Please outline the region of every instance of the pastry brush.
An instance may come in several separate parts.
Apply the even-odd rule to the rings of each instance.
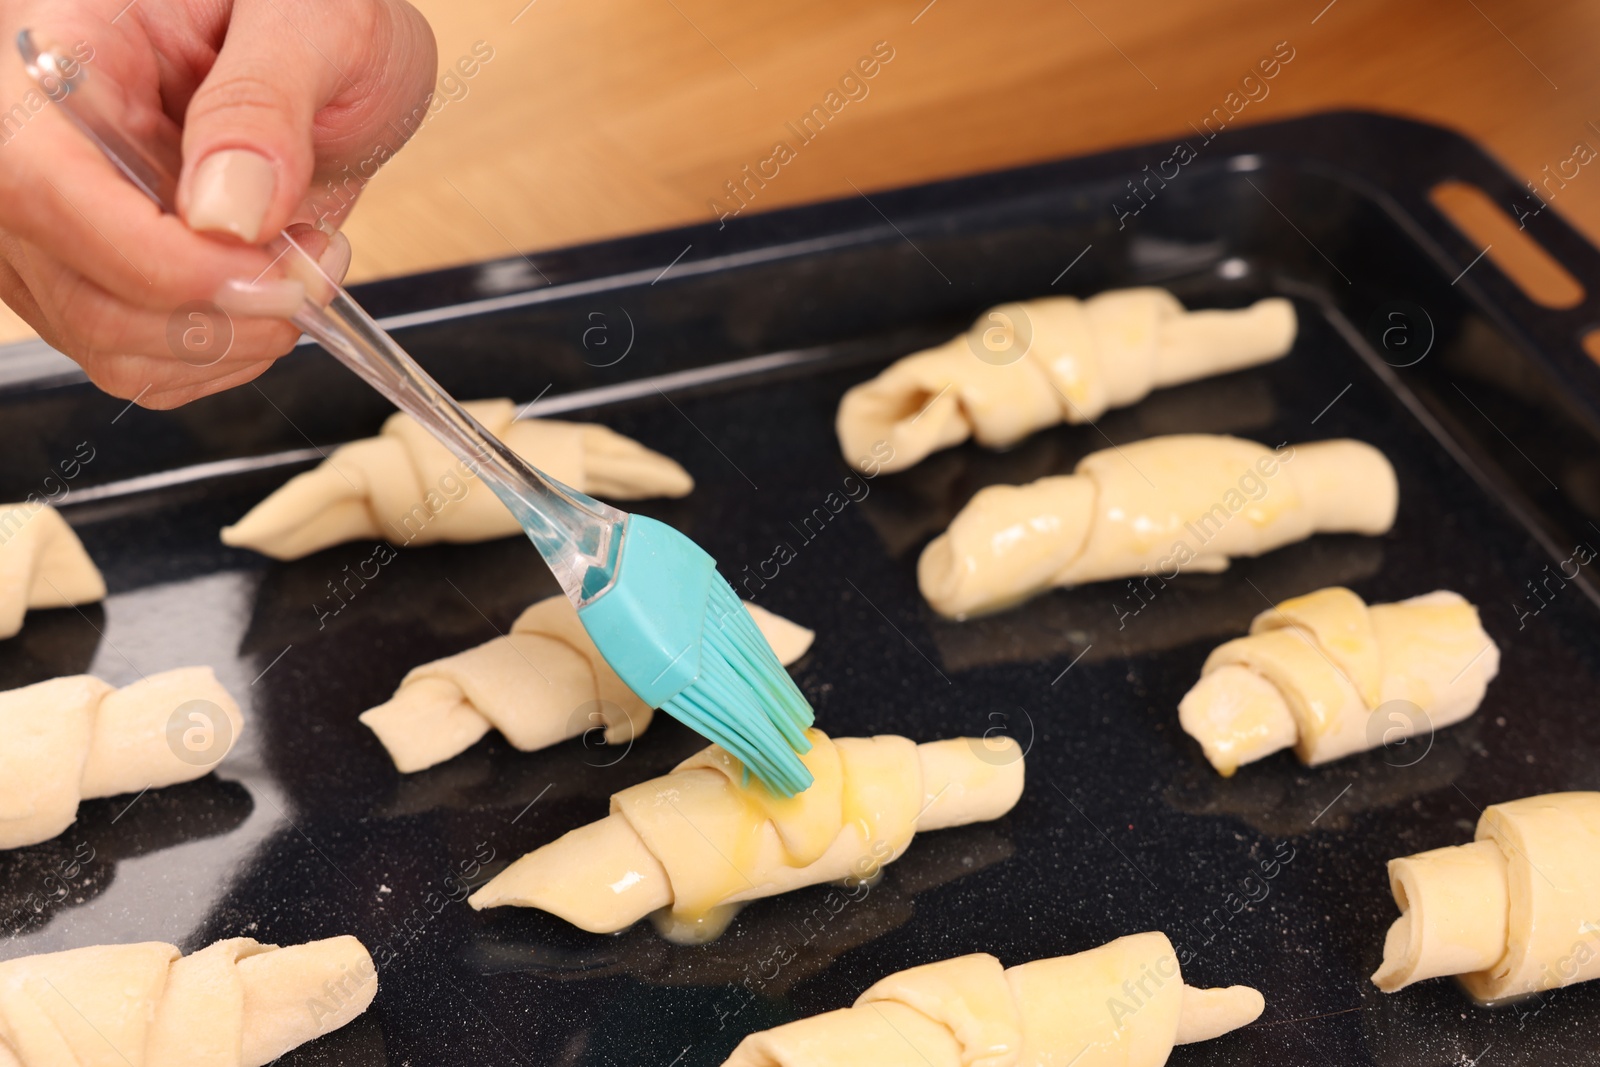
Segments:
[[[287,229],[266,245],[276,270],[305,284],[307,297],[291,321],[430,432],[493,490],[518,520],[563,589],[597,648],[621,678],[646,702],[667,712],[734,755],[773,792],[787,797],[806,788],[813,778],[798,755],[811,747],[803,733],[813,720],[812,709],[707,553],[678,531],[646,516],[630,515],[589,497],[534,468],[476,421],[373,320]],[[128,178],[166,212],[176,214],[176,188],[181,159],[177,126],[159,123],[153,135],[134,139],[112,117],[124,114],[125,102],[117,83],[39,43],[24,29],[17,42],[31,78]]]

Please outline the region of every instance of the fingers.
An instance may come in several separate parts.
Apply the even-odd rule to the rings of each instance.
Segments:
[[[255,377],[296,342],[297,330],[280,319],[294,313],[311,288],[325,294],[326,282],[282,278],[263,242],[294,218],[307,216],[308,182],[352,159],[385,161],[424,117],[437,54],[425,19],[402,0],[233,0],[232,4],[194,0],[147,0],[136,9],[118,0],[12,0],[0,5],[0,31],[28,25],[77,58],[95,83],[127,103],[119,125],[144,142],[153,131],[184,147],[176,200],[182,217],[164,214],[113,167],[59,108],[45,103],[18,64],[0,64],[0,99],[41,99],[0,114],[0,147],[18,140],[0,168],[0,295],[49,342],[79,361],[103,389],[149,406],[171,406]],[[330,276],[340,280],[349,263],[349,244],[317,234],[299,241]],[[360,168],[363,182],[377,169]]]
[[[19,273],[8,260],[13,256],[20,254],[20,246],[11,235],[0,232],[0,290],[0,299],[30,327],[37,333],[42,334],[48,320]]]
[[[342,75],[337,65],[346,49],[342,41],[345,17],[323,19],[317,30],[334,29],[332,55],[322,55],[292,21],[308,14],[299,0],[240,0],[236,2],[223,46],[211,69],[191,99],[184,120],[182,169],[178,196],[180,212],[193,230],[227,234],[251,244],[284,227],[309,184],[314,164],[313,119],[339,88]],[[361,10],[365,4],[350,3],[347,10]]]
[[[303,217],[330,228],[343,224],[364,187],[419,129],[428,114],[437,65],[437,50],[432,31],[425,18],[405,0],[368,0],[373,3],[376,30],[371,40],[363,41],[346,72],[361,91],[342,94],[318,116],[318,159]]]
[[[431,98],[438,65],[436,40],[426,18],[406,0],[367,0],[372,4],[373,28],[371,37],[358,41],[349,75],[361,90],[341,97],[337,114],[329,114],[319,140],[329,165],[351,163],[369,154],[380,141],[396,149],[419,128]]]
[[[94,384],[111,394],[150,407],[172,407],[255,378],[296,345],[300,331],[290,323],[198,300],[167,314],[132,308],[44,251],[8,234],[0,234],[0,294],[48,343],[79,361]],[[307,236],[308,251],[320,250],[319,266],[331,278],[341,281],[350,261],[349,241],[340,233],[329,237],[320,233]]]
[[[225,375],[199,383],[186,383],[173,389],[151,392],[138,400],[139,406],[154,410],[167,410],[178,407],[198,399],[248,383],[258,377],[271,367],[275,361],[266,360],[260,362],[248,364]]]
[[[183,126],[184,167],[179,188],[179,206],[191,227],[254,242],[288,225],[304,202],[320,157],[329,160],[372,150],[374,137],[398,145],[404,138],[386,127],[405,99],[417,95],[418,71],[424,96],[434,63],[431,31],[410,6],[381,0],[344,0],[333,18],[326,5],[309,0],[236,0],[227,36],[215,64],[191,99]]]
[[[208,301],[191,301],[159,312],[132,307],[40,248],[23,241],[12,264],[45,317],[40,333],[49,343],[81,362],[96,356],[144,357],[158,363],[171,363],[175,366],[159,373],[140,364],[108,377],[108,390],[123,396],[156,380],[174,380],[222,361],[249,362],[281,355],[293,346],[299,332],[289,323],[267,319],[234,318]]]
[[[217,303],[227,311],[247,316],[294,318],[308,301],[319,307],[327,307],[350,265],[352,253],[348,238],[337,232],[330,234],[301,223],[285,230],[292,238],[291,247],[284,251],[284,278],[257,283],[229,283],[218,294]]]
[[[272,366],[275,359],[229,366],[228,372],[201,378],[177,374],[173,368],[173,361],[146,360],[142,357],[97,355],[79,362],[92,383],[108,394],[131,401],[141,407],[154,410],[169,410],[203,397],[253,380]]]
[[[264,250],[222,246],[192,233],[178,219],[165,215],[118,172],[54,104],[47,103],[17,62],[0,65],[0,99],[37,100],[37,109],[26,103],[5,113],[0,132],[6,151],[5,167],[0,167],[0,227],[53,253],[77,272],[135,307],[168,310],[186,300],[207,298],[229,277],[255,277],[270,261]],[[59,22],[70,9],[77,16],[77,24],[40,31],[40,37],[77,42],[69,47],[98,86],[129,101],[130,124],[148,129],[170,121],[160,111],[149,46],[130,28],[134,22],[88,24],[81,9],[64,7],[39,18]],[[9,12],[0,6],[0,25]]]
[[[170,310],[188,299],[207,299],[228,278],[254,278],[269,266],[270,256],[258,248],[227,248],[191,232],[172,216],[166,216],[121,176],[63,116],[46,109],[23,133],[30,142],[0,169],[0,225],[34,245],[46,246],[77,272],[134,307]]]
[[[142,322],[139,327],[158,334],[163,351],[152,353],[82,350],[69,352],[96,386],[113,395],[149,407],[170,407],[258,375],[277,359],[293,350],[300,334],[286,323],[269,320],[242,320],[236,323],[224,315],[204,311],[172,321]]]
[[[374,173],[360,167],[361,162],[385,163],[384,149],[394,153],[417,131],[426,115],[437,72],[437,46],[430,26],[421,13],[403,0],[363,0],[372,6],[372,37],[358,42],[346,72],[354,83],[354,90],[341,94],[321,119],[319,172],[328,173],[347,168],[358,170],[364,179]]]

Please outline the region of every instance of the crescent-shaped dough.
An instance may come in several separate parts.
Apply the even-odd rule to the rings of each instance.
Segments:
[[[75,533],[54,508],[43,504],[20,503],[0,506],[0,640],[20,632],[26,612],[32,608],[51,608],[78,605],[102,600],[106,594],[105,582]]]
[[[1227,569],[1231,557],[1259,555],[1319,532],[1385,533],[1392,525],[1399,500],[1394,471],[1382,453],[1359,441],[1333,440],[1276,449],[1229,436],[1172,435],[1114,447],[1085,456],[1070,475],[1047,477],[1025,486],[990,486],[977,493],[942,535],[926,546],[918,565],[919,587],[939,613],[957,618],[1010,606],[1050,588],[1124,577],[1141,577],[1150,593],[1182,571],[1213,573]]]
[[[514,622],[509,633],[467,651],[412,669],[391,699],[359,716],[376,734],[402,773],[416,772],[456,756],[495,728],[514,746],[524,752],[545,748],[603,725],[607,744],[624,744],[648,727],[655,711],[628,688],[601,656],[565,595],[554,595],[531,606]],[[745,606],[784,665],[794,663],[809,649],[814,633],[748,602]]]
[[[1200,681],[1185,695],[1178,709],[1183,729],[1201,743],[1208,761],[1226,777],[1240,766],[1292,745],[1302,761],[1311,766],[1459,722],[1475,712],[1499,667],[1499,650],[1481,627],[1477,609],[1457,593],[1438,591],[1395,603],[1369,606],[1351,590],[1335,587],[1287,600],[1255,617],[1248,636],[1224,643],[1206,659]]]
[[[1388,870],[1392,894],[1402,913],[1386,935],[1382,964],[1371,980],[1381,991],[1394,992],[1427,978],[1458,974],[1473,998],[1488,1003],[1600,978],[1600,792],[1567,792],[1530,797],[1490,806],[1481,815],[1472,844],[1437,849],[1389,861]]]
[[[1089,299],[1051,297],[998,306],[984,313],[968,332],[940,346],[902,358],[873,379],[848,390],[841,402],[835,423],[844,458],[852,464],[892,472],[912,466],[931,453],[973,437],[987,448],[1006,448],[1037,430],[1060,423],[1090,423],[1110,408],[1134,404],[1154,389],[1276,360],[1288,351],[1296,334],[1296,317],[1290,301],[1271,297],[1240,311],[1214,310],[1187,312],[1172,294],[1156,287],[1105,292]]]
[[[193,780],[207,774],[228,752],[243,726],[238,706],[207,667],[190,667],[159,673],[119,689],[89,675],[64,677],[0,693],[0,849],[14,848],[54,838],[73,823],[80,800],[111,796]]]
[[[722,1067],[1067,1067],[1162,1067],[1175,1045],[1213,1039],[1256,1020],[1265,1008],[1260,992],[1245,986],[1207,989],[1185,986],[1173,946],[1162,932],[1128,935],[1092,950],[1004,968],[993,955],[978,953],[899,971],[868,988],[851,1006],[746,1036]]]
[[[278,559],[297,559],[332,545],[358,539],[383,538],[397,545],[476,542],[519,533],[519,524],[492,491],[465,473],[460,462],[411,417],[399,412],[385,421],[380,435],[339,446],[316,468],[295,476],[222,533],[224,544],[251,548]],[[618,500],[685,496],[694,482],[679,464],[601,425],[515,418],[516,407],[509,399],[470,401],[463,406],[512,450],[558,480],[582,492]]]
[[[903,853],[916,832],[996,819],[1010,810],[1022,793],[1023,754],[1012,739],[959,738],[922,744],[895,735],[833,739],[811,728],[812,749],[802,757],[816,783],[793,798],[777,798],[745,774],[739,761],[714,744],[667,774],[613,795],[610,814],[522,857],[468,899],[474,909],[512,905],[538,907],[591,932],[617,932],[657,909],[668,908],[680,928],[711,922],[724,906],[843,878],[866,879]]]
[[[242,937],[219,941],[186,957],[173,945],[158,942],[97,946],[0,962],[0,1067],[263,1067],[298,1046],[347,1024],[367,1008],[376,993],[377,973],[362,942],[348,935],[282,948]]]

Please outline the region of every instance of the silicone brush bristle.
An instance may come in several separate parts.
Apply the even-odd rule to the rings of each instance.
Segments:
[[[728,583],[718,574],[713,574],[702,634],[701,669],[697,680],[664,704],[663,709],[735,756],[774,793],[788,797],[807,788],[814,779],[798,755],[811,747],[804,733],[815,717],[812,709]]]

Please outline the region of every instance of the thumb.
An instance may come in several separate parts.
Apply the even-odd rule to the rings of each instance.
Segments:
[[[339,87],[338,56],[324,58],[292,22],[303,5],[287,0],[280,6],[240,0],[235,4],[224,42],[212,68],[190,100],[184,119],[183,166],[178,189],[179,209],[193,230],[229,234],[253,244],[284,227],[306,194],[314,168],[313,122],[317,113],[332,97]]]

